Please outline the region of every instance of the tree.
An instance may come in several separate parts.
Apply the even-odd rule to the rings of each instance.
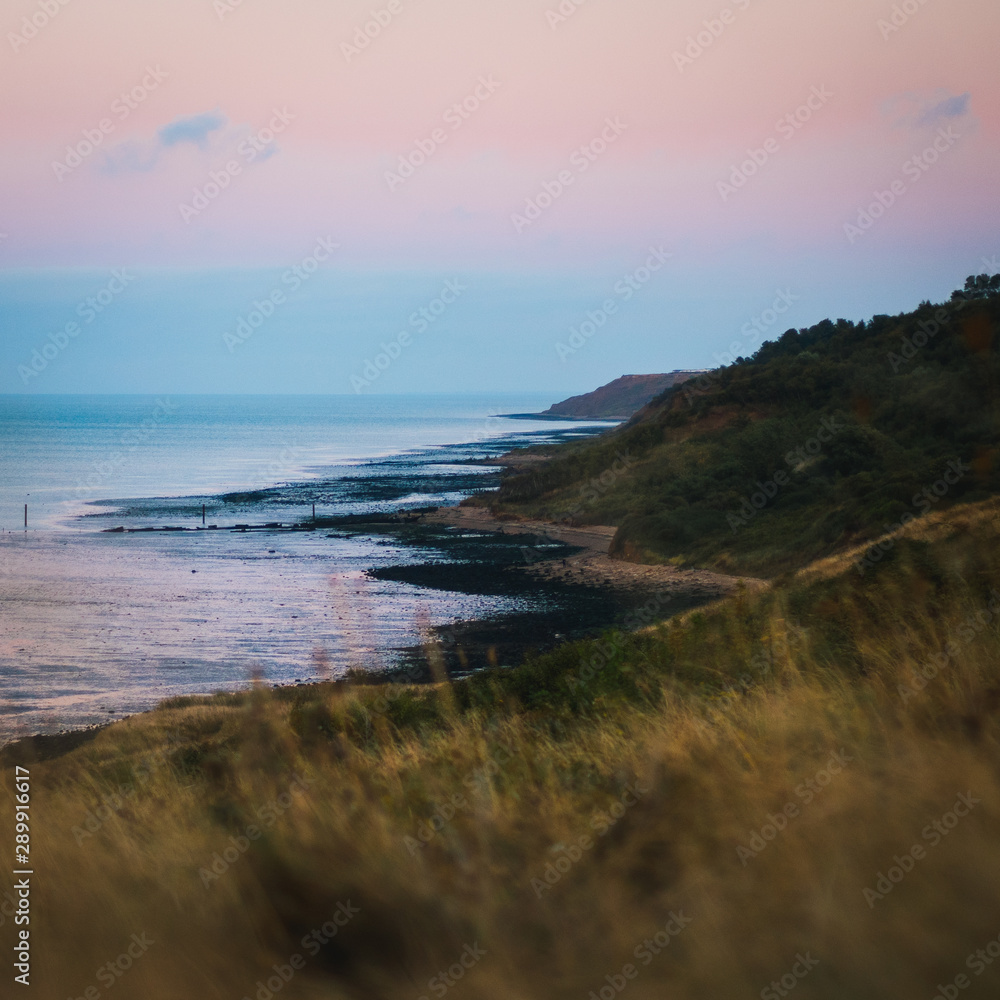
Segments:
[[[985,273],[968,276],[963,289],[954,291],[951,297],[952,301],[983,299],[1000,294],[1000,273],[990,276]]]

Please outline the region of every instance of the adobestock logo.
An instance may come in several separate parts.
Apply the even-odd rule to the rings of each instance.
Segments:
[[[550,9],[546,11],[546,18],[551,28],[556,29],[559,24],[563,23],[573,16],[577,11],[588,0],[563,0],[555,9]]]
[[[716,18],[703,20],[703,28],[693,35],[688,35],[683,53],[677,50],[673,51],[673,58],[679,72],[683,73],[686,67],[692,65],[724,32],[735,21],[736,13],[729,7],[722,9]],[[746,11],[752,0],[735,0],[735,5],[739,11]]]
[[[234,332],[225,332],[221,337],[231,355],[238,346],[251,338],[256,330],[265,324],[275,313],[277,309],[288,301],[287,294],[276,286],[262,300],[254,299],[251,308],[245,316],[238,317]],[[283,273],[281,279],[281,284],[288,285],[293,293],[318,270],[321,264],[327,261],[341,245],[328,237],[319,237],[311,253]]]
[[[80,335],[81,327],[74,320],[66,323],[62,329],[48,335],[49,342],[34,350],[29,363],[20,365],[17,371],[24,385],[37,376],[69,346],[71,339]],[[82,318],[85,324],[91,324],[124,290],[136,277],[123,268],[111,272],[111,278],[107,285],[95,294],[84,299],[76,308],[76,314]]]
[[[904,196],[939,159],[955,145],[962,136],[951,126],[938,128],[934,140],[924,150],[908,159],[901,167],[901,172],[909,181],[897,176],[884,190],[875,190],[873,202],[858,209],[855,223],[845,223],[843,228],[848,241],[852,244],[873,226],[876,221],[880,218]]]
[[[394,192],[404,181],[408,179],[435,154],[438,148],[448,140],[449,134],[443,127],[437,127],[425,138],[418,139],[410,151],[399,156],[396,171],[385,171],[384,177],[390,192]],[[500,83],[490,76],[480,76],[475,89],[459,101],[450,106],[442,117],[445,124],[449,126],[452,132],[459,130],[471,116],[477,110],[499,89]]]
[[[67,145],[66,150],[65,162],[54,160],[51,164],[56,178],[61,182],[65,176],[77,167],[101,145],[105,137],[115,130],[115,122],[106,117],[101,119],[94,128],[82,130],[82,138],[74,146]],[[169,75],[157,64],[155,68],[147,66],[145,75],[140,83],[121,93],[112,103],[110,109],[120,122],[126,120],[159,86]]]
[[[8,32],[8,40],[11,44],[15,55],[24,47],[68,4],[71,0],[40,0],[37,9],[30,17],[26,16],[22,18],[20,32]]]
[[[724,203],[741,188],[769,162],[771,158],[780,151],[781,146],[777,138],[770,136],[758,147],[752,147],[747,150],[747,158],[740,163],[732,165],[727,181],[718,181],[716,186],[721,198]],[[775,129],[782,140],[788,141],[812,119],[813,115],[823,108],[834,95],[825,86],[813,86],[809,95],[803,103],[777,121]]]
[[[747,347],[755,346],[765,333],[777,323],[782,315],[786,314],[794,302],[800,301],[801,297],[792,293],[790,289],[782,290],[777,288],[775,298],[769,308],[765,308],[759,315],[753,317],[740,328],[740,334],[749,341],[747,345],[742,345],[738,340],[730,343],[728,352],[716,353],[713,356],[720,365],[729,365],[734,363],[738,357],[743,356],[743,350]],[[696,392],[696,386],[692,384],[684,391],[689,392]]]
[[[673,255],[662,247],[651,246],[645,262],[615,283],[613,290],[618,299],[607,297],[597,309],[588,311],[587,318],[574,327],[570,327],[569,335],[566,341],[559,341],[554,346],[559,359],[564,362],[578,350],[603,327],[607,324],[611,316],[616,315],[620,303],[627,302],[650,281],[654,274],[660,270]]]
[[[224,190],[228,189],[233,179],[242,174],[245,166],[259,159],[265,159],[275,151],[272,146],[279,134],[283,133],[296,116],[284,107],[272,109],[273,114],[267,125],[257,130],[239,144],[237,150],[244,163],[234,158],[229,160],[218,170],[210,171],[208,180],[202,185],[193,189],[191,203],[178,203],[179,213],[185,224],[189,224],[214,202]]]
[[[413,342],[413,336],[409,329],[404,329],[387,343],[380,342],[380,352],[365,361],[360,375],[353,374],[350,381],[354,392],[358,394],[380,377],[382,373],[390,367]],[[468,287],[456,279],[448,279],[438,297],[410,315],[409,324],[419,333],[425,333],[449,307],[458,300]]]
[[[930,0],[903,0],[902,4],[894,4],[888,20],[882,18],[877,21],[877,25],[884,41],[888,41],[890,37],[907,24],[913,16],[919,12]]]
[[[351,43],[342,42],[340,47],[345,59],[348,63],[371,45],[372,41],[379,37],[384,29],[404,10],[401,0],[390,0],[385,8],[370,10],[371,19],[356,28]]]
[[[598,136],[577,148],[569,157],[570,169],[563,169],[552,179],[544,182],[540,191],[526,199],[523,212],[511,214],[511,221],[518,235],[536,222],[546,210],[562,197],[568,188],[574,184],[577,176],[586,172],[618,139],[629,126],[617,117],[605,119],[605,126]]]

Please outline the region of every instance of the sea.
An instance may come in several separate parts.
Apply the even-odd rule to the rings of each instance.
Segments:
[[[489,461],[514,446],[579,438],[612,425],[506,417],[542,411],[553,399],[538,395],[172,396],[0,395],[0,743],[34,733],[53,733],[97,724],[149,709],[167,697],[236,689],[251,683],[292,684],[339,676],[351,668],[389,669],[436,630],[475,620],[522,622],[552,609],[552,591],[449,583],[448,566],[462,561],[457,550],[491,541],[475,532],[439,528],[437,534],[368,531],[365,520],[450,504],[498,486],[500,467]],[[405,570],[443,568],[436,578]]]

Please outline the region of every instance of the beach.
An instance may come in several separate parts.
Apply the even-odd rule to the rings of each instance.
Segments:
[[[426,643],[437,643],[453,676],[492,665],[513,666],[535,651],[619,625],[652,600],[679,612],[725,593],[730,581],[617,562],[606,557],[612,529],[502,523],[460,501],[494,490],[512,449],[586,436],[612,425],[507,420],[490,413],[481,401],[411,402],[359,436],[356,412],[371,425],[364,407],[330,409],[311,397],[299,404],[179,399],[158,411],[155,398],[105,404],[84,398],[32,401],[6,420],[5,454],[20,482],[7,481],[4,508],[15,507],[15,490],[31,485],[29,529],[0,534],[0,740],[80,729],[148,710],[164,698],[237,689],[257,678],[270,685],[309,684],[357,669],[427,679]],[[122,450],[122,438],[148,412],[162,415],[134,451]],[[276,449],[281,462],[268,464],[260,454]]]

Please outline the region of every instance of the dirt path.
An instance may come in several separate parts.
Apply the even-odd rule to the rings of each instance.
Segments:
[[[665,565],[645,565],[609,558],[608,552],[616,527],[600,525],[571,527],[544,521],[527,519],[503,520],[494,517],[485,507],[460,507],[444,507],[422,516],[424,522],[448,525],[470,530],[533,534],[577,547],[584,551],[563,559],[541,559],[536,563],[527,562],[525,571],[547,579],[560,579],[566,582],[648,592],[657,590],[709,597],[722,597],[735,589],[741,579],[707,570],[693,569],[684,570]],[[742,578],[748,586],[755,589],[767,586],[766,581],[753,578]]]

